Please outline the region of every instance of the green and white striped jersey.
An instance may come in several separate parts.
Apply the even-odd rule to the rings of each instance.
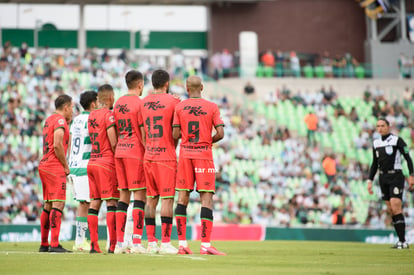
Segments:
[[[74,118],[70,127],[71,140],[71,144],[69,160],[70,174],[78,176],[83,176],[87,175],[87,167],[90,156],[92,146],[88,131],[88,122],[89,112],[81,112],[83,113]]]

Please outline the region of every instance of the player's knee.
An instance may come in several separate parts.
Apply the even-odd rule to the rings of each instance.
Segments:
[[[213,214],[212,209],[206,207],[202,207],[201,209],[200,218],[203,219],[208,219],[213,220]]]

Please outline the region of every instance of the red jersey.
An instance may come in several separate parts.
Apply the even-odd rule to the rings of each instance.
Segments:
[[[101,108],[91,112],[88,119],[88,126],[89,136],[91,140],[92,145],[91,156],[88,164],[101,164],[114,165],[114,154],[111,148],[110,142],[107,133],[107,129],[115,125],[114,117],[112,111],[105,108]]]
[[[146,135],[146,142],[144,159],[149,160],[176,160],[176,155],[174,141],[172,134],[172,125],[175,106],[181,101],[169,94],[163,93],[161,94],[151,94],[147,96],[142,100],[141,111],[141,115],[139,118],[139,122],[140,126],[144,126]]]
[[[224,124],[220,116],[220,112],[218,107],[216,104],[201,98],[190,98],[178,104],[175,110],[173,127],[180,127],[182,136],[180,150],[180,157],[194,159],[203,159],[212,160],[212,131],[213,127],[224,126]]]
[[[69,128],[67,123],[64,117],[60,114],[54,113],[46,119],[43,129],[43,157],[40,163],[40,166],[47,165],[48,167],[53,166],[60,166],[63,170],[63,166],[57,157],[54,148],[54,132],[61,127],[64,131],[63,142],[64,152],[66,156],[69,142]]]
[[[138,117],[140,113],[141,104],[141,100],[138,96],[132,95],[126,95],[119,98],[115,104],[114,112],[113,112],[116,124],[117,125],[118,141],[115,154],[115,158],[132,158],[143,159],[144,152],[145,150],[142,144],[142,140],[138,122]]]

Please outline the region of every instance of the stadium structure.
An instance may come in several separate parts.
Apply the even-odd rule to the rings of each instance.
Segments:
[[[88,48],[98,47],[99,54],[106,48],[129,49],[139,55],[142,49],[168,51],[172,48],[195,50],[208,54],[209,69],[205,75],[206,95],[221,106],[226,125],[226,138],[214,150],[218,170],[216,205],[218,218],[225,224],[261,225],[253,238],[264,239],[263,227],[274,227],[275,233],[268,233],[266,238],[295,238],[298,234],[307,239],[306,227],[328,229],[367,229],[357,237],[340,231],[331,238],[335,240],[368,241],[373,234],[386,238],[390,235],[390,222],[379,199],[379,188],[373,196],[367,193],[365,182],[372,153],[370,145],[374,134],[373,128],[377,115],[386,115],[393,123],[393,129],[413,147],[412,138],[414,78],[413,62],[414,48],[409,38],[410,28],[409,19],[414,13],[414,1],[389,1],[387,10],[378,11],[379,17],[361,7],[357,1],[340,0],[230,1],[145,1],[138,0],[88,1],[52,1],[0,1],[6,3],[80,4],[79,30],[61,31],[46,25],[33,29],[2,29],[2,44],[9,40],[17,50],[23,42],[28,43],[30,52],[40,49],[39,57],[33,54],[32,60],[22,58],[18,61],[29,66],[28,75],[39,80],[40,85],[30,84],[27,78],[17,82],[2,79],[1,98],[2,125],[0,138],[3,157],[0,163],[3,183],[16,189],[3,193],[4,206],[9,208],[9,222],[18,216],[33,215],[36,222],[41,200],[29,201],[31,210],[8,203],[16,200],[16,191],[23,199],[25,187],[41,195],[36,169],[14,159],[12,154],[29,151],[20,158],[35,164],[41,150],[40,121],[48,112],[48,101],[59,91],[67,91],[76,97],[81,90],[95,87],[103,80],[113,82],[119,96],[122,92],[122,73],[118,67],[109,65],[106,73],[102,61],[97,61],[95,69],[83,69],[72,55],[42,51],[46,46],[52,50],[76,49],[82,55],[88,52]],[[127,5],[202,5],[208,8],[208,29],[204,32],[150,32],[147,43],[141,47],[143,34],[139,30],[133,35],[128,31],[106,31],[86,30],[83,26],[83,7],[96,4]],[[317,114],[320,121],[315,147],[306,142],[305,115],[311,111]],[[254,33],[258,43],[250,45],[255,49],[253,74],[247,72],[253,65],[244,66],[242,61],[248,53],[241,37],[242,32]],[[211,58],[218,52],[232,52],[233,62],[231,67],[214,71]],[[337,174],[333,181],[325,173],[322,162],[328,155],[337,160]],[[411,231],[414,225],[413,196],[407,191],[404,199],[408,225]],[[276,60],[273,66],[265,65],[259,57],[269,49],[282,52],[281,61]],[[199,204],[195,195],[188,212],[191,221],[197,225]],[[175,79],[177,90],[182,90],[182,78],[189,74],[200,73],[201,69],[189,67]],[[51,64],[56,71],[52,81],[60,89],[48,91],[47,71]],[[8,58],[2,60],[1,68],[10,68],[17,58],[11,53]],[[245,94],[243,90],[248,80],[254,87],[254,94]],[[325,51],[331,53],[329,65],[321,63]],[[140,65],[140,60],[134,60],[123,68]],[[296,55],[299,67],[291,67]],[[59,56],[65,59],[62,66],[58,63]],[[225,234],[227,227],[223,226],[220,234]],[[117,37],[113,41],[105,37]]]

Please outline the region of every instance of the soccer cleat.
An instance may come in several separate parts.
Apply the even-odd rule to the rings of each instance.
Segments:
[[[159,254],[176,254],[178,253],[178,249],[171,245],[171,243],[162,243],[159,250]]]
[[[83,243],[81,244],[76,245],[76,243],[73,247],[73,251],[90,251],[90,248],[91,246],[86,239],[85,239]]]
[[[182,255],[187,254],[193,254],[193,253],[189,247],[181,246],[179,246],[178,254]]]
[[[121,244],[117,244],[114,251],[114,254],[123,254],[127,253],[127,247],[122,244],[124,243],[119,243]]]
[[[48,252],[49,250],[49,246],[45,246],[41,245],[39,248],[39,251],[37,252]]]
[[[73,252],[64,248],[59,244],[57,247],[50,247],[49,250],[50,253],[69,253]]]
[[[102,253],[101,249],[100,249],[98,244],[96,243],[91,243],[90,253],[92,254],[95,253]]]
[[[157,242],[148,242],[147,251],[145,251],[149,254],[154,254],[158,253],[159,249],[158,250]]]
[[[145,247],[142,246],[142,244],[133,244],[132,248],[130,249],[130,253],[135,254],[145,254],[147,252],[145,248]]]
[[[408,249],[409,247],[408,243],[406,242],[399,242],[401,241],[398,242],[393,246],[390,248],[397,249]]]
[[[200,254],[203,255],[226,255],[226,253],[218,251],[215,247],[211,246],[209,247],[201,246],[200,250]]]

